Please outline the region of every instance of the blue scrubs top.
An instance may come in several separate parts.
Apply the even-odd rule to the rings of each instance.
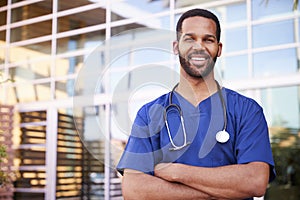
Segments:
[[[184,127],[186,131],[187,140],[191,144],[178,151],[172,151],[168,150],[172,147],[164,120],[163,116],[166,108],[169,104],[169,98],[171,93],[166,94],[149,103],[144,105],[138,112],[131,131],[126,147],[120,160],[116,168],[121,174],[125,168],[135,169],[153,175],[155,165],[159,163],[172,162],[204,167],[215,167],[236,164],[243,164],[256,161],[267,162],[270,166],[270,182],[276,177],[275,172],[267,125],[262,109],[254,100],[229,89],[223,87],[221,91],[225,100],[227,116],[227,125],[226,130],[230,135],[229,140],[225,143],[220,143],[216,141],[215,136],[218,131],[223,130],[224,122],[224,118],[222,104],[218,93],[215,93],[208,98],[204,100],[196,107],[191,104],[179,94],[173,91],[172,103],[177,105],[181,108],[184,121]],[[173,141],[178,146],[183,145],[183,128],[181,125],[179,112],[174,106],[168,107],[167,119]]]

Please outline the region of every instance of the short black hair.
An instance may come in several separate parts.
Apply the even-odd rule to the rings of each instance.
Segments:
[[[182,25],[183,21],[187,18],[198,16],[203,17],[210,19],[211,19],[215,22],[216,26],[216,35],[218,43],[220,40],[221,30],[220,23],[216,15],[209,11],[208,10],[196,8],[196,9],[189,10],[182,14],[177,23],[176,29],[177,35],[177,39],[179,40],[181,32],[182,32]]]

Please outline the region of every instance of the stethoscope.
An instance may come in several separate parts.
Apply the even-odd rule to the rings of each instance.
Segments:
[[[179,150],[189,145],[192,142],[187,142],[187,136],[182,111],[179,105],[172,103],[173,94],[175,90],[179,83],[177,83],[172,90],[169,96],[169,105],[165,107],[164,114],[164,119],[168,135],[170,141],[172,146],[169,150],[174,151]],[[167,119],[169,110],[171,110],[171,108],[175,108],[179,114],[180,118],[180,121],[183,132],[183,144],[179,146],[175,144],[172,138],[169,126]],[[221,90],[219,83],[216,80],[217,87],[217,91],[222,105],[223,111],[224,122],[222,130],[217,132],[215,137],[217,142],[221,143],[225,143],[229,140],[230,136],[228,132],[226,131],[227,125],[227,120],[226,105]]]

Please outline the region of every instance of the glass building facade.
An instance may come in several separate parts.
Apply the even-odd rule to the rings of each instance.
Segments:
[[[20,118],[15,124],[14,131],[16,136],[14,140],[16,150],[24,149],[20,136],[24,127],[45,126],[46,139],[43,144],[45,149],[45,161],[42,166],[33,164],[25,169],[38,170],[44,169],[44,188],[32,189],[32,193],[43,193],[44,199],[58,199],[59,195],[57,186],[58,154],[54,153],[60,147],[57,138],[59,113],[81,118],[84,125],[79,134],[84,145],[90,151],[94,150],[90,142],[97,141],[103,143],[104,156],[97,158],[104,166],[100,173],[94,173],[104,179],[102,199],[112,199],[111,185],[114,180],[111,176],[127,136],[136,111],[145,102],[169,90],[178,78],[177,58],[172,54],[171,45],[177,20],[184,11],[193,8],[208,8],[219,17],[222,29],[221,40],[223,44],[223,52],[216,65],[216,73],[224,85],[256,100],[263,108],[268,122],[278,177],[270,186],[265,199],[281,199],[280,194],[295,196],[299,200],[300,170],[300,55],[300,7],[293,9],[293,0],[175,0],[78,0],[74,1],[60,0],[1,0],[0,5],[0,69],[1,73],[0,98],[1,104],[14,105],[15,113],[46,112],[45,120],[37,124],[24,122]],[[293,182],[289,182],[288,173],[289,163],[293,164],[294,171]],[[16,186],[16,191],[20,193],[26,191],[23,186]],[[16,161],[16,169],[25,170],[21,163]],[[165,78],[171,73],[170,83]],[[37,148],[38,143],[27,148]]]

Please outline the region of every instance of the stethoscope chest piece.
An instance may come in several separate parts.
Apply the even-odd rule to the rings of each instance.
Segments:
[[[225,143],[229,140],[230,136],[228,132],[224,130],[217,132],[216,137],[217,142],[221,143]]]

